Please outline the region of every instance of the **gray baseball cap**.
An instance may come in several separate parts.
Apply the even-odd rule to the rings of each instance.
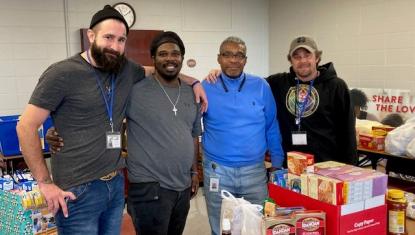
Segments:
[[[290,57],[291,57],[295,50],[300,49],[298,48],[303,48],[311,52],[312,53],[314,53],[319,50],[318,49],[315,41],[311,37],[305,36],[300,36],[296,38],[291,42],[289,52]]]

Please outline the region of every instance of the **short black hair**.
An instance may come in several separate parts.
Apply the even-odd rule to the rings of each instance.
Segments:
[[[154,57],[159,46],[165,43],[172,43],[176,44],[180,48],[181,54],[183,57],[185,53],[185,49],[184,44],[180,37],[174,32],[170,31],[166,31],[161,33],[154,38],[150,46],[150,54],[153,58]]]
[[[362,91],[358,89],[352,89],[350,92],[351,102],[353,105],[354,106],[358,106],[362,108],[363,109],[367,109],[367,105],[368,99],[365,93]]]
[[[396,113],[391,113],[386,116],[386,117],[381,120],[381,123],[384,125],[388,125],[393,127],[397,127],[403,125],[405,122],[403,118],[400,114]]]

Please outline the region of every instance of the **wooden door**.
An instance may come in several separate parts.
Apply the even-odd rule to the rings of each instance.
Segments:
[[[125,52],[126,57],[130,59],[139,64],[147,66],[152,66],[152,62],[150,54],[150,44],[154,37],[164,31],[160,30],[130,30],[128,36]],[[82,52],[83,51],[89,48],[89,41],[87,35],[88,29],[84,28],[80,29],[81,43]]]

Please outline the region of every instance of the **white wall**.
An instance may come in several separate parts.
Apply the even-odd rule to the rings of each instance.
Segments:
[[[50,64],[80,52],[80,38],[79,29],[89,27],[90,19],[95,12],[103,8],[105,4],[113,4],[119,1],[91,0],[0,0],[0,115],[20,114],[27,103],[31,93],[40,75]],[[123,0],[136,8],[137,20],[132,29],[144,29],[171,30],[177,32],[182,38],[186,47],[185,60],[192,58],[196,59],[198,65],[194,68],[189,68],[184,64],[182,72],[201,78],[212,68],[218,68],[216,57],[220,43],[227,37],[233,35],[238,36],[246,41],[248,49],[248,62],[245,70],[262,76],[268,75],[268,25],[269,19],[268,14],[269,0],[263,0]],[[67,19],[68,35],[66,35],[64,7],[68,9]]]
[[[283,0],[270,0],[270,73],[288,71],[289,64],[286,58],[290,42],[298,35],[303,34],[313,36],[316,40],[319,48],[323,50],[323,62],[333,61],[340,77],[344,78],[349,86],[358,87],[377,88],[409,89],[415,95],[415,16],[414,12],[415,6],[415,1],[409,0],[295,0],[288,1]]]

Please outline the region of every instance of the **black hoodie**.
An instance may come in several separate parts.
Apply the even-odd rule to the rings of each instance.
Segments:
[[[300,151],[314,154],[316,162],[332,160],[356,165],[357,161],[355,126],[355,120],[352,106],[350,101],[349,90],[346,84],[342,79],[338,78],[332,62],[318,67],[320,74],[314,81],[307,104],[301,116],[301,131],[307,132],[307,145],[292,145],[292,131],[297,131],[298,127],[295,122],[296,114],[296,104],[297,82],[300,94],[306,95],[310,87],[310,82],[304,82],[297,80],[294,71],[290,67],[290,73],[281,73],[269,76],[267,80],[271,87],[277,106],[277,112],[283,143],[284,152],[293,151]]]

